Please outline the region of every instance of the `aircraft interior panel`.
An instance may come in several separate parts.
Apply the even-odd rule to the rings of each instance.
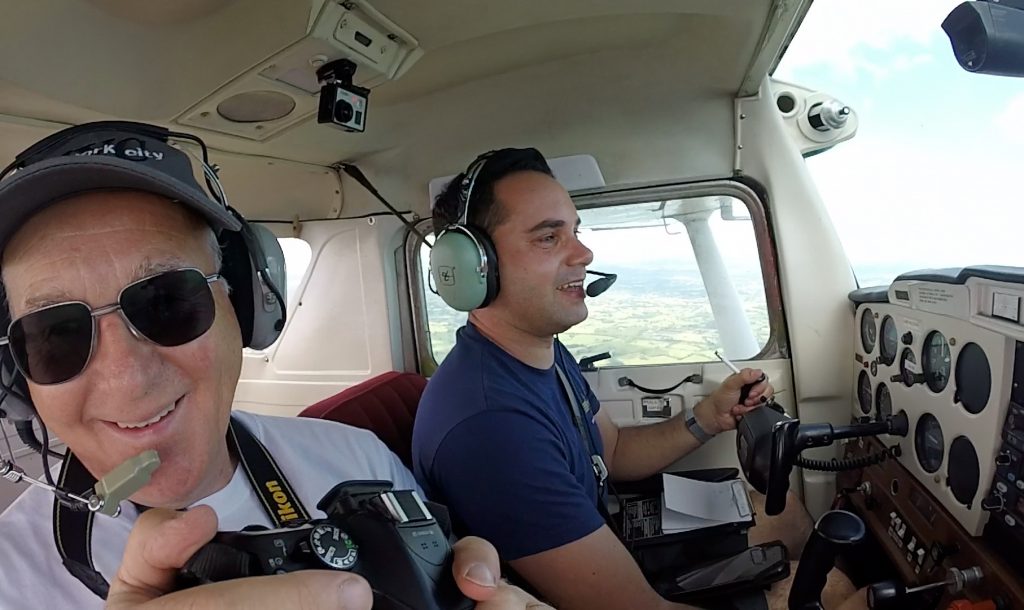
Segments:
[[[855,389],[851,413],[853,421],[867,422],[907,414],[907,436],[882,435],[848,442],[844,457],[848,460],[887,460],[878,464],[841,473],[838,486],[857,509],[907,583],[920,586],[935,584],[935,592],[956,599],[992,600],[996,608],[1024,608],[1024,552],[1024,472],[1024,349],[1020,305],[1024,291],[1024,277],[986,268],[904,274],[885,291],[867,288],[850,294],[856,306],[851,380]],[[906,600],[899,608],[917,607]]]

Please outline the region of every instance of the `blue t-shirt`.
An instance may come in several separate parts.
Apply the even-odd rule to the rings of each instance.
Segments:
[[[596,531],[605,522],[597,507],[599,492],[587,449],[571,413],[569,403],[554,367],[544,370],[531,367],[509,355],[469,324],[458,331],[456,345],[429,381],[418,407],[413,436],[413,472],[430,499],[447,505],[455,521],[465,532],[491,541],[505,560],[513,560],[562,546]],[[561,365],[574,389],[578,404],[589,399],[592,415],[600,407],[573,358],[559,342],[555,342],[555,361]],[[592,418],[587,424],[597,451],[603,455],[603,446],[596,422]]]

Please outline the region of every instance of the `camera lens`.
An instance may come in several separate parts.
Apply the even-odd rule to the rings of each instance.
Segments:
[[[334,119],[339,123],[349,123],[352,119],[354,115],[354,109],[350,102],[343,100],[339,100],[335,103],[334,110]]]

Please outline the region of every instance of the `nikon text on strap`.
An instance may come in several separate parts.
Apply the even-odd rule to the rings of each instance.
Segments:
[[[271,455],[259,440],[239,422],[231,418],[227,438],[267,514],[276,527],[301,524],[311,518]],[[56,547],[67,570],[100,598],[106,599],[110,585],[94,567],[91,549],[91,538],[95,514],[82,506],[68,506],[55,497],[53,511],[53,533]],[[59,475],[58,487],[76,492],[91,489],[97,481],[73,454],[68,450]]]

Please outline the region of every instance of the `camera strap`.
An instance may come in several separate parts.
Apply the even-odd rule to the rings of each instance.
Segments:
[[[241,423],[231,417],[227,437],[270,520],[279,528],[302,524],[311,518],[271,455],[262,443]],[[107,598],[110,583],[95,569],[91,549],[91,539],[95,513],[80,505],[70,506],[55,498],[53,508],[53,529],[55,545],[66,569],[102,600]],[[69,449],[63,462],[57,483],[58,487],[78,492],[91,489],[97,481]]]

